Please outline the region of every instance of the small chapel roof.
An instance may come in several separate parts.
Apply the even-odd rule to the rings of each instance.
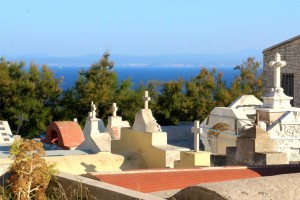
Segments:
[[[72,149],[77,147],[78,146],[85,140],[84,135],[81,128],[78,123],[70,121],[56,121],[49,124],[47,129],[46,136],[44,141],[49,144],[54,143],[52,144],[57,143],[58,146],[64,149]]]
[[[264,49],[262,53],[264,53],[268,51],[283,45],[287,43],[291,42],[295,40],[300,39],[300,35],[294,37],[279,43],[265,49]]]

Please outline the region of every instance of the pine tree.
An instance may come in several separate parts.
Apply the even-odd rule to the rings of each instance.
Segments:
[[[259,62],[255,61],[255,58],[251,57],[250,57],[240,65],[236,66],[233,70],[238,70],[240,73],[240,75],[234,79],[231,89],[231,93],[233,98],[233,100],[237,98],[242,95],[253,95],[257,97],[257,98],[261,98],[262,94],[263,81],[262,80],[262,75]]]

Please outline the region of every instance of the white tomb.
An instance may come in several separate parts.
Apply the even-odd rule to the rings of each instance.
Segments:
[[[110,133],[104,132],[105,129],[104,124],[102,120],[96,117],[96,107],[92,101],[91,103],[91,112],[89,112],[83,132],[84,132],[85,141],[76,148],[76,150],[80,150],[93,153],[104,152],[102,151],[108,152],[112,151],[111,150],[111,138],[109,134]]]
[[[9,126],[8,122],[6,121],[0,121],[0,145],[1,143],[4,144],[12,144],[14,140],[14,137]]]
[[[148,91],[145,91],[145,96],[143,97],[144,103],[144,108],[137,112],[135,116],[135,120],[132,128],[122,128],[122,134],[120,140],[112,140],[112,153],[115,153],[125,155],[131,152],[135,152],[141,155],[145,161],[148,168],[166,168],[164,167],[173,168],[174,166],[174,161],[179,160],[181,151],[188,151],[189,149],[181,147],[174,146],[167,143],[167,133],[161,131],[161,127],[156,121],[151,111],[148,106],[148,103],[151,98],[148,95]]]
[[[276,141],[276,150],[282,152],[287,153],[288,159],[291,162],[295,161],[300,162],[300,108],[294,107],[291,106],[290,102],[293,98],[285,95],[283,92],[283,88],[280,87],[280,68],[285,66],[286,62],[281,60],[280,54],[276,53],[274,61],[270,62],[269,66],[274,68],[274,86],[269,93],[264,96],[262,102],[252,95],[245,95],[240,97],[229,106],[227,107],[215,107],[206,119],[201,123],[200,127],[203,129],[200,136],[206,151],[210,151],[214,154],[218,154],[225,155],[226,151],[226,147],[232,146],[236,146],[236,140],[242,130],[245,130],[253,127],[256,121],[258,126],[269,133],[270,138]],[[211,134],[218,132],[217,137]],[[224,127],[222,128],[217,128],[215,127]],[[225,146],[224,143],[228,143]]]

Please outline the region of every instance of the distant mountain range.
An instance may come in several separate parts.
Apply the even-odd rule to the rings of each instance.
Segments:
[[[249,57],[255,57],[257,61],[262,62],[262,55],[261,51],[257,50],[246,50],[240,52],[228,54],[186,54],[168,55],[146,56],[137,56],[119,55],[115,55],[111,52],[110,60],[114,61],[116,66],[130,66],[134,67],[159,66],[170,66],[178,67],[199,66],[212,67],[210,66],[221,67],[233,67],[240,64],[244,61]],[[74,57],[54,57],[43,55],[30,55],[16,56],[6,55],[6,60],[24,60],[28,64],[32,62],[40,65],[45,64],[49,66],[89,66],[94,63],[100,60],[103,54],[92,54],[88,55]]]

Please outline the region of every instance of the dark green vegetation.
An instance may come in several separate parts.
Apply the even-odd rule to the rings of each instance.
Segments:
[[[61,80],[55,78],[51,70],[46,66],[39,67],[31,63],[29,71],[24,70],[25,62],[10,62],[1,57],[0,64],[0,119],[8,121],[14,134],[16,134],[19,126],[20,130],[19,133],[24,137],[32,138],[40,135],[40,133],[46,131],[47,126],[51,121],[60,120],[72,120],[77,117],[82,126],[90,109],[91,100],[97,107],[98,117],[106,120],[111,113],[112,102],[116,102],[119,108],[118,115],[123,117],[124,120],[129,120],[132,124],[136,112],[143,107],[142,97],[144,94],[144,90],[148,90],[151,97],[150,107],[159,124],[164,125],[175,125],[180,121],[184,121],[203,120],[215,106],[226,106],[242,94],[253,94],[259,98],[261,97],[262,79],[260,72],[259,63],[253,58],[249,58],[244,62],[233,69],[240,71],[240,76],[234,78],[231,88],[226,88],[222,73],[217,74],[215,70],[210,71],[205,68],[201,69],[198,75],[187,82],[181,79],[176,81],[162,82],[151,81],[146,85],[141,84],[133,89],[131,80],[127,80],[118,84],[117,74],[114,72],[101,67],[100,62],[94,64],[86,71],[81,71],[74,87],[67,91],[63,91],[59,86]]]

